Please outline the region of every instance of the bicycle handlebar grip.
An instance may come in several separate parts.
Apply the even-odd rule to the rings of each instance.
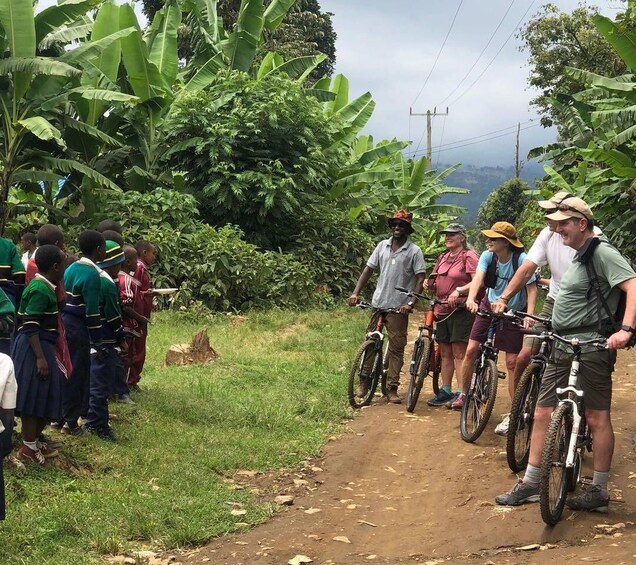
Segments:
[[[402,287],[397,287],[396,285],[395,290],[396,290],[402,293],[408,294],[410,293],[406,288]]]
[[[525,335],[534,336],[538,337],[542,335],[542,332],[538,332],[535,330],[523,328],[520,328],[520,332]]]

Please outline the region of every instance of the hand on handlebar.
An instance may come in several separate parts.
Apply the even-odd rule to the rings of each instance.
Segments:
[[[498,300],[497,300],[491,304],[491,311],[496,314],[504,314],[507,308],[507,304],[504,301]]]
[[[466,303],[466,309],[474,315],[476,314],[479,308],[479,306],[475,300],[474,299],[472,300],[467,300]]]
[[[353,294],[349,297],[348,302],[349,306],[353,307],[357,305],[359,298],[357,294]]]
[[[448,305],[452,308],[456,308],[457,302],[460,296],[459,291],[455,290],[447,297],[447,301]]]
[[[403,304],[405,305],[400,306],[399,311],[400,314],[406,314],[406,315],[410,314],[413,310],[413,306],[412,306],[408,304]]]
[[[626,347],[632,336],[631,332],[628,332],[623,330],[619,330],[610,336],[607,340],[607,349],[622,349]]]
[[[528,317],[524,317],[522,323],[522,327],[526,329],[530,329],[534,326],[535,322],[534,320]]]

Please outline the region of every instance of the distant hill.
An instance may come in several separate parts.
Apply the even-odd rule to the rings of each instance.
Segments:
[[[445,204],[454,204],[459,205],[467,209],[464,220],[470,223],[476,220],[479,207],[486,199],[490,193],[506,181],[514,177],[515,173],[514,167],[480,167],[472,165],[462,165],[459,169],[447,177],[445,181],[448,186],[470,189],[471,193],[465,195],[455,194],[444,196],[438,203]],[[525,164],[520,177],[533,188],[536,180],[541,178],[545,175],[542,165],[531,162]],[[437,170],[442,170],[449,165],[439,165]]]

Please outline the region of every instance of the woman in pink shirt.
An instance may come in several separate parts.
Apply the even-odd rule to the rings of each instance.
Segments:
[[[426,402],[431,406],[441,406],[453,401],[456,395],[451,391],[452,379],[454,370],[459,376],[474,319],[474,315],[465,309],[455,307],[465,302],[471,281],[475,274],[479,258],[475,251],[468,248],[466,238],[466,227],[457,223],[452,223],[439,233],[444,234],[446,250],[440,255],[430,276],[423,287],[434,292],[438,300],[448,302],[443,304],[436,304],[434,312],[437,323],[437,340],[439,344],[442,361],[441,377],[443,385],[438,394]]]

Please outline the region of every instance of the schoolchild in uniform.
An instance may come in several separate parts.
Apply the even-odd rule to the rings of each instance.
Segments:
[[[0,520],[5,520],[5,500],[3,470],[3,459],[11,450],[11,433],[13,424],[17,393],[17,384],[14,373],[14,369],[12,361],[10,357],[0,353]]]
[[[0,238],[0,287],[7,295],[13,303],[16,309],[19,303],[23,289],[24,290],[26,270],[16,245],[8,239]]]
[[[39,272],[24,291],[18,312],[18,331],[13,347],[13,357],[18,390],[16,409],[22,419],[22,445],[18,451],[18,456],[21,460],[43,465],[46,458],[55,456],[58,452],[37,441],[39,436],[49,421],[59,420],[62,415],[62,394],[64,377],[58,367],[55,355],[55,344],[57,339],[58,305],[54,287],[63,277],[65,260],[61,251],[57,246],[47,245],[39,248],[36,259]]]
[[[95,263],[104,259],[105,253],[105,241],[101,233],[93,230],[86,230],[79,234],[79,246],[83,256],[67,268],[64,277],[64,283],[66,290],[66,302],[62,315],[70,350],[73,369],[64,389],[64,425],[61,432],[72,435],[78,435],[82,430],[78,424],[79,417],[88,412],[88,391],[91,357],[90,349],[101,350],[102,328],[99,306],[101,285],[100,278],[100,269]]]
[[[117,359],[124,341],[124,334],[118,288],[113,279],[117,277],[121,265],[124,261],[124,253],[121,247],[115,242],[107,239],[105,259],[97,264],[100,269],[100,311],[102,327],[102,345],[91,353],[89,405],[85,429],[103,439],[114,441],[115,437],[109,425],[108,398],[115,384],[117,372]]]
[[[28,261],[32,256],[36,248],[36,235],[32,233],[24,233],[21,239],[21,247],[23,252],[21,260],[26,270]]]
[[[140,290],[144,299],[143,301],[144,307],[141,313],[146,319],[150,320],[152,310],[153,286],[149,275],[148,268],[154,263],[156,255],[156,247],[150,242],[144,240],[140,240],[134,245],[138,255],[137,265],[134,276],[140,283]],[[146,353],[147,327],[140,327],[141,336],[136,338],[134,346],[135,352],[132,366],[129,375],[129,385],[132,391],[139,391],[139,382],[145,361]]]

